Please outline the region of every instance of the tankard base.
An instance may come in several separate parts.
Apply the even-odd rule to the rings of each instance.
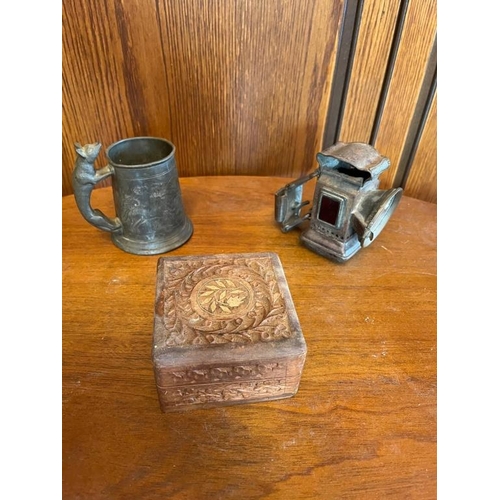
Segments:
[[[189,240],[193,233],[193,226],[190,220],[186,218],[185,224],[174,233],[167,238],[162,240],[144,241],[132,240],[127,238],[120,234],[111,233],[111,239],[116,246],[125,252],[138,255],[154,255],[168,252],[181,246]]]

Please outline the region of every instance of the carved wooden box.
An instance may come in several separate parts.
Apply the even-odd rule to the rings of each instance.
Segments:
[[[290,397],[297,392],[306,355],[306,346],[280,260],[275,253],[252,253],[181,257],[162,257],[158,261],[154,329],[152,353],[156,381],[161,410],[167,411],[185,408],[203,408],[224,405],[271,400]]]

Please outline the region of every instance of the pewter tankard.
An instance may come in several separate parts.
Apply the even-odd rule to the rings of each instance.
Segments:
[[[150,255],[164,253],[179,247],[191,237],[193,230],[192,224],[184,211],[175,159],[175,146],[165,139],[152,137],[136,137],[121,140],[111,145],[106,152],[108,165],[98,170],[94,170],[94,164],[102,145],[98,143],[83,145],[75,144],[77,156],[73,173],[73,188],[77,205],[85,220],[100,229],[111,233],[111,238],[115,245],[126,252],[139,255]],[[112,218],[107,216],[99,210],[91,208],[90,197],[95,184],[111,176],[116,217]]]

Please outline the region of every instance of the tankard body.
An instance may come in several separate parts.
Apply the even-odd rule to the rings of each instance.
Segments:
[[[96,171],[93,165],[100,150],[100,143],[83,146],[74,145],[78,154],[73,175],[73,186],[77,205],[84,218],[90,223],[100,229],[111,233],[111,238],[117,247],[127,252],[140,255],[150,255],[168,252],[184,244],[192,235],[193,227],[184,210],[175,158],[175,146],[165,139],[152,137],[136,137],[119,141],[111,145],[106,152],[109,165]],[[116,217],[111,218],[90,206],[90,196],[95,184],[111,175]]]

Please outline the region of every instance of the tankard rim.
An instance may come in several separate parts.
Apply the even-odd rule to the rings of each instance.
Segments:
[[[167,139],[161,137],[149,136],[136,136],[132,137],[126,138],[117,141],[110,145],[106,150],[106,156],[110,164],[118,168],[145,168],[163,163],[174,157],[176,150],[175,145]],[[109,156],[112,149],[121,144],[128,142],[133,142],[139,140],[149,140],[162,142],[169,146],[171,150],[168,154],[157,160],[145,163],[133,164],[119,163],[115,161]]]

